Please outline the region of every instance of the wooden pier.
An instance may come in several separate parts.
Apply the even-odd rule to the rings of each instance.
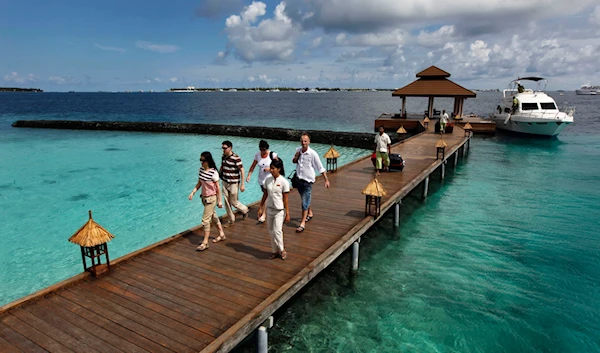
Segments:
[[[400,114],[382,113],[374,122],[374,131],[378,130],[379,126],[383,126],[388,131],[396,131],[401,125],[408,131],[415,132],[419,132],[424,116],[417,114],[407,114],[405,118],[400,117]],[[496,125],[494,121],[476,116],[464,116],[459,119],[451,119],[452,123],[461,127],[462,127],[468,122],[472,127],[472,132],[475,134],[494,134],[496,131]],[[439,116],[435,116],[429,120],[432,125],[439,121]]]
[[[270,260],[270,242],[266,227],[256,223],[256,205],[252,208],[250,217],[226,229],[227,241],[216,244],[210,243],[210,248],[202,252],[194,251],[202,236],[201,227],[184,232],[111,262],[111,272],[96,278],[84,273],[0,308],[0,352],[228,352],[246,337],[261,326],[278,309],[320,272],[351,246],[358,253],[358,240],[389,208],[399,213],[399,203],[409,192],[422,185],[421,193],[426,196],[429,177],[434,172],[444,173],[446,167],[456,165],[471,140],[461,128],[455,128],[452,134],[444,134],[444,140],[447,144],[444,159],[436,159],[436,143],[441,139],[430,124],[428,130],[393,147],[393,152],[401,154],[407,163],[403,171],[384,173],[378,178],[389,194],[382,199],[381,215],[377,218],[365,215],[365,197],[360,191],[374,178],[370,155],[329,174],[331,189],[325,189],[322,178],[318,178],[313,188],[312,205],[315,215],[303,233],[294,233],[301,213],[299,195],[294,189],[290,194],[292,221],[284,226],[287,260]],[[198,201],[198,220],[201,215],[201,207]]]

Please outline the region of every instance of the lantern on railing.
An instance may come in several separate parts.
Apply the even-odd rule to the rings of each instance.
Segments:
[[[89,214],[89,219],[74,235],[69,238],[69,242],[70,242],[80,245],[84,271],[88,271],[95,277],[109,270],[110,268],[110,264],[107,243],[115,237],[92,219],[92,212],[90,209]],[[87,266],[87,258],[91,259],[91,266]],[[102,254],[105,258],[105,264],[102,263]]]
[[[463,127],[464,131],[464,137],[470,137],[471,135],[472,130],[472,126],[467,122]]]
[[[376,218],[380,215],[381,211],[381,202],[382,196],[388,194],[376,177],[367,186],[362,192],[362,194],[366,195],[365,204],[365,216],[371,215]]]
[[[443,161],[445,158],[445,149],[448,145],[447,144],[443,139],[443,136],[436,144],[436,159],[440,159],[440,157]],[[441,154],[441,158],[440,156]]]
[[[333,145],[332,145],[329,150],[325,153],[324,158],[326,158],[326,168],[327,172],[335,172],[337,169],[337,160],[340,156],[340,154],[334,149]]]
[[[430,119],[426,116],[423,121],[423,126],[424,124],[425,129],[428,129],[428,125],[430,121]]]

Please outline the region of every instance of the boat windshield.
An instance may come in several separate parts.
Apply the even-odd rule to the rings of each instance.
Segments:
[[[522,110],[537,110],[538,108],[538,107],[537,103],[522,103]]]
[[[556,110],[557,108],[554,102],[541,102],[540,105],[542,110]]]

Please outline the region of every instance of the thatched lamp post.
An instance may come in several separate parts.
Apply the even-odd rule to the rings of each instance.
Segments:
[[[74,235],[69,238],[70,242],[80,245],[84,270],[89,272],[96,277],[101,274],[108,271],[110,267],[109,257],[107,243],[115,237],[92,219],[92,212],[90,209],[89,214],[89,219]],[[86,258],[91,258],[91,267],[87,266]],[[105,255],[105,262],[103,265],[101,259],[102,255]]]
[[[381,210],[381,197],[388,194],[376,177],[372,182],[370,182],[367,186],[362,192],[362,194],[366,195],[365,208],[365,216],[371,215],[375,217],[379,217]]]
[[[467,122],[463,127],[464,131],[464,137],[470,137],[471,135],[472,130],[472,126]]]
[[[436,144],[436,148],[437,150],[436,155],[436,159],[440,159],[440,154],[442,159],[442,161],[445,157],[445,149],[448,145],[447,144],[443,139],[443,136]]]
[[[327,172],[333,172],[337,171],[337,160],[340,156],[340,154],[334,149],[333,145],[332,145],[329,150],[325,153],[324,158],[326,158],[326,168]]]
[[[430,121],[430,119],[426,116],[423,121],[424,126],[426,130],[428,129],[428,125]]]

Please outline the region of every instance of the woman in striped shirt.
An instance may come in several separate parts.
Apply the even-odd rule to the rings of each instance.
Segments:
[[[189,200],[192,200],[194,195],[200,188],[202,189],[201,196],[202,202],[204,206],[204,211],[202,219],[202,223],[204,231],[204,237],[203,241],[197,248],[198,252],[209,248],[208,240],[210,235],[211,218],[214,221],[219,231],[219,236],[213,240],[213,244],[226,239],[221,223],[215,209],[215,205],[220,208],[223,208],[219,180],[219,175],[213,158],[210,152],[205,151],[201,153],[200,159],[201,163],[201,167],[199,170],[199,178],[197,184],[188,197]]]

